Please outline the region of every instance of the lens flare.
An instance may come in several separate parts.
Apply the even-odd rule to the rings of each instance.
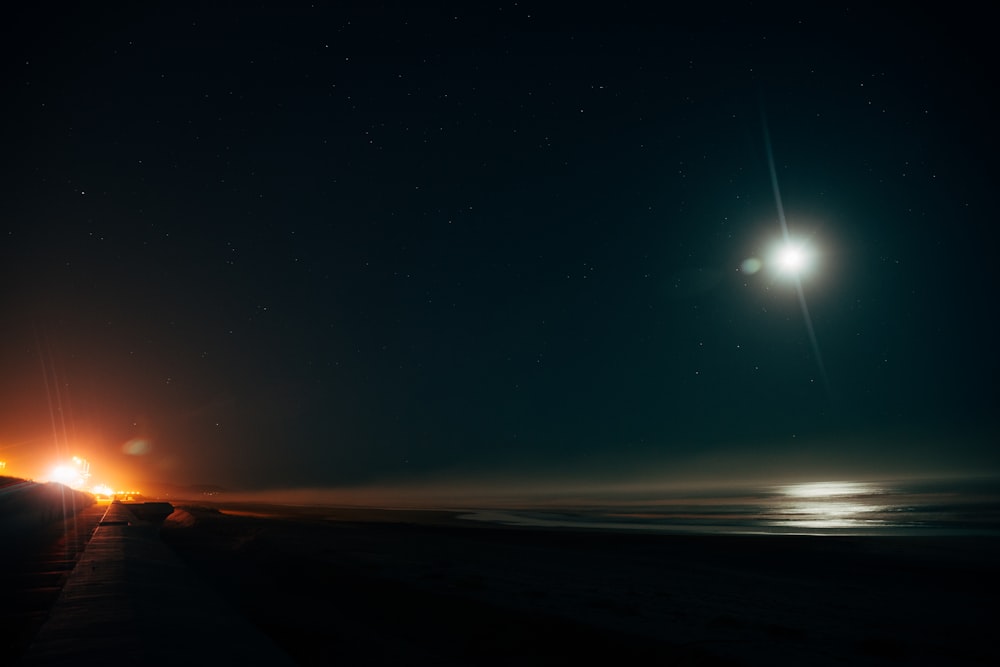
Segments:
[[[746,259],[742,262],[740,267],[743,272],[750,275],[756,274],[762,267],[762,263],[757,257],[751,257]]]

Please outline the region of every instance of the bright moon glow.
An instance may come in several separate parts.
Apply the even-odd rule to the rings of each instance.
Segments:
[[[804,272],[809,268],[811,256],[808,250],[804,245],[791,242],[787,242],[779,248],[775,255],[775,263],[779,272],[789,275],[798,275]]]

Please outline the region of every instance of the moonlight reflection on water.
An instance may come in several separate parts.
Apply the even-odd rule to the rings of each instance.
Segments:
[[[809,529],[824,529],[876,527],[887,525],[887,521],[883,514],[891,508],[878,500],[886,494],[886,489],[870,483],[856,482],[833,481],[791,485],[779,489],[790,501],[775,510],[776,519],[765,524],[777,527],[799,527]]]
[[[829,482],[821,482],[798,484],[781,487],[779,491],[789,496],[803,498],[820,498],[851,495],[871,495],[883,493],[884,489],[871,483],[857,482],[833,481]]]
[[[1000,495],[995,481],[959,484],[946,480],[930,482],[901,482],[884,483],[835,481],[807,483],[751,489],[739,493],[658,495],[613,500],[606,497],[584,505],[526,509],[481,508],[462,518],[515,525],[546,527],[568,527],[684,533],[814,534],[912,534],[916,535],[997,534],[1000,530]]]

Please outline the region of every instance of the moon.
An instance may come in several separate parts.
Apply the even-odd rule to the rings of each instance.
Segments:
[[[788,240],[782,243],[776,250],[773,257],[773,263],[778,273],[791,277],[797,277],[808,271],[811,266],[813,257],[810,249],[803,243]]]

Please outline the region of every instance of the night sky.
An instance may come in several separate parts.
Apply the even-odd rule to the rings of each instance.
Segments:
[[[890,10],[872,3],[818,8],[796,4],[584,7],[577,3],[340,3],[279,3],[209,7],[146,3],[25,8],[3,20],[3,195],[0,199],[0,459],[28,472],[74,452],[139,479],[250,489],[448,479],[603,479],[985,472],[1000,469],[997,451],[997,100],[989,20],[954,8]],[[767,155],[770,145],[788,232],[815,252],[814,264],[800,279],[775,274],[769,254],[783,233]]]

